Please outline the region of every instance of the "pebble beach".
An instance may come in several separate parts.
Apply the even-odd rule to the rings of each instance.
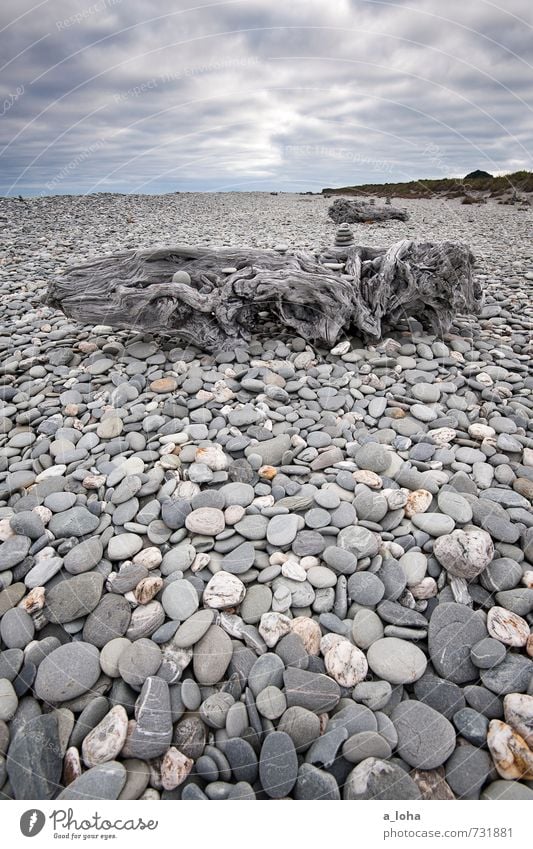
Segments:
[[[321,195],[243,193],[66,196],[0,200],[0,798],[46,800],[390,800],[533,799],[533,375],[531,353],[533,270],[533,207],[490,203],[467,206],[447,200],[392,200],[410,219],[351,226],[356,245],[387,246],[401,239],[466,242],[476,257],[475,274],[486,294],[480,316],[457,316],[449,332],[439,337],[409,316],[374,346],[347,335],[333,350],[317,349],[302,338],[265,329],[248,346],[210,355],[179,340],[108,327],[79,325],[43,303],[48,281],[70,266],[119,251],[181,244],[311,250],[333,244],[337,228],[326,214],[331,201]]]

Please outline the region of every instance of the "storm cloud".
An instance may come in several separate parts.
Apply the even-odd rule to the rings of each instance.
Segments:
[[[0,137],[1,195],[35,195],[110,191],[134,193],[247,190],[317,191],[326,186],[462,175],[477,167],[496,173],[532,168],[533,112],[533,25],[530,0],[506,0],[504,9],[489,0],[450,0],[446,4],[433,0],[226,0],[222,2],[122,0],[3,0],[0,25],[1,57]]]

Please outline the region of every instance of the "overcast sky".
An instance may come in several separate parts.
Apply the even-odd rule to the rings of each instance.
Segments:
[[[208,3],[201,0],[1,0],[0,195],[80,194],[97,191],[138,192],[258,190],[319,191],[326,186],[462,175],[477,167],[496,173],[533,168],[533,15],[530,0],[390,0],[229,0]]]

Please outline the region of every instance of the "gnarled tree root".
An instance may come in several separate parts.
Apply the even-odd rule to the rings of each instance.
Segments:
[[[473,257],[467,246],[448,242],[437,244],[402,240],[386,250],[354,246],[329,248],[321,253],[285,252],[251,249],[178,247],[116,254],[72,268],[49,284],[46,302],[82,324],[104,324],[112,327],[170,333],[205,350],[218,351],[246,343],[269,320],[322,347],[333,347],[343,333],[358,332],[368,339],[379,339],[384,329],[411,315],[441,331],[447,329],[456,313],[478,313],[483,294],[472,276]]]

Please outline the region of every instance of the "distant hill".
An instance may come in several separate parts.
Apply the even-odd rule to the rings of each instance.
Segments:
[[[482,192],[485,196],[503,199],[508,196],[524,193],[533,193],[533,172],[521,171],[506,175],[494,177],[480,170],[471,173],[464,178],[423,179],[407,182],[376,184],[367,184],[334,188],[324,188],[321,194],[330,195],[342,194],[355,195],[364,195],[385,197],[422,198],[430,198],[436,195],[449,198],[459,198]]]
[[[493,179],[493,175],[492,175],[487,172],[482,170],[476,169],[465,176],[464,180],[487,178]]]

